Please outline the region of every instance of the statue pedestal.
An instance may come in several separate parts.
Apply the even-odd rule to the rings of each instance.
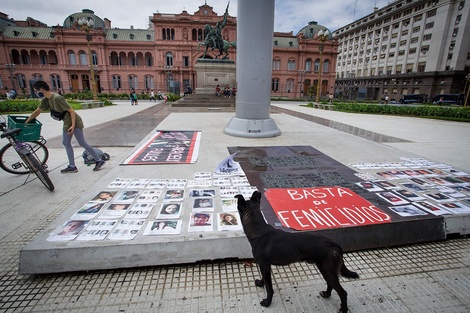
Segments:
[[[198,94],[208,94],[212,95],[215,94],[215,89],[218,84],[222,91],[227,83],[231,89],[235,86],[236,88],[236,66],[233,60],[204,59],[198,59],[196,62],[195,67],[197,78],[195,93]]]

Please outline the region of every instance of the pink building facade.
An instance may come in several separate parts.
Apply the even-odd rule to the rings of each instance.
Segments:
[[[26,97],[32,94],[31,85],[37,80],[44,80],[50,84],[53,90],[65,93],[78,92],[91,89],[90,70],[90,51],[98,93],[125,93],[134,88],[138,93],[148,93],[152,90],[164,92],[182,93],[184,86],[196,87],[195,63],[203,54],[205,46],[198,44],[204,41],[204,28],[206,24],[213,26],[223,18],[208,5],[203,3],[193,15],[185,11],[178,14],[154,13],[149,19],[149,29],[124,29],[112,28],[110,19],[97,17],[92,10],[86,9],[68,16],[61,25],[51,27],[31,18],[24,21],[10,20],[6,14],[0,12],[0,90],[13,88]],[[318,31],[327,29],[311,21],[295,35],[292,33],[273,33],[273,42],[272,96],[291,98],[306,97],[311,92],[316,93],[319,77],[321,81],[321,97],[334,92],[336,60],[338,43],[330,39],[324,43],[324,50],[320,56],[320,43],[314,38]],[[223,38],[228,41],[236,41],[237,18],[229,16],[222,33]],[[87,35],[77,22],[81,19],[93,20],[93,29],[87,34],[91,36],[91,41],[87,41]],[[229,52],[229,59],[236,60],[236,50],[232,48]],[[209,49],[207,57],[215,58],[216,52]]]

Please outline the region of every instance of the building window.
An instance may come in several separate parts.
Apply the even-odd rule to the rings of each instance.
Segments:
[[[273,62],[273,70],[280,70],[280,59],[274,59]]]
[[[330,64],[329,60],[325,60],[323,63],[323,67],[322,69],[323,73],[328,73],[329,71],[329,64]]]
[[[422,19],[422,14],[418,14],[420,15],[416,15],[414,18],[414,20],[415,22],[423,20]]]
[[[432,34],[427,34],[423,36],[423,41],[428,40],[430,40],[432,38]]]
[[[290,71],[295,71],[296,67],[295,62],[295,60],[288,60],[288,65],[287,70]]]
[[[135,75],[129,75],[128,78],[128,85],[129,89],[136,89],[138,86],[137,76]]]
[[[84,51],[80,51],[79,54],[80,65],[88,65],[87,57],[85,52]]]
[[[69,61],[70,65],[76,65],[76,60],[75,53],[72,51],[70,51],[69,54]]]
[[[173,29],[167,28],[163,28],[162,31],[162,39],[165,40],[175,40],[175,30]]]
[[[434,22],[429,22],[431,23],[427,23],[425,26],[425,29],[429,29],[434,27]]]
[[[317,58],[314,63],[314,72],[317,72],[315,73],[319,72],[320,62],[319,58],[318,60]]]
[[[294,80],[292,79],[288,79],[286,85],[286,92],[289,93],[294,91]]]
[[[412,39],[411,37],[410,43],[413,44],[418,42],[418,37],[413,37]]]
[[[169,51],[166,55],[166,66],[168,67],[172,67],[173,65],[173,54],[170,52]]]
[[[21,74],[17,74],[17,79],[18,85],[20,89],[26,88],[26,79],[25,75]]]
[[[153,76],[149,75],[146,75],[145,78],[145,88],[147,91],[153,89],[154,89],[154,81]]]
[[[420,26],[416,26],[418,27],[414,27],[412,31],[414,33],[416,33],[420,31]]]
[[[45,52],[41,51],[39,55],[39,63],[42,65],[46,65],[47,63],[47,54],[46,56]]]
[[[50,76],[51,82],[52,90],[56,91],[60,91],[58,90],[62,89],[62,85],[60,80],[60,76],[54,74]]]
[[[436,9],[432,9],[434,10],[431,10],[427,12],[427,16],[428,18],[436,15],[437,10]]]
[[[306,72],[311,72],[312,68],[311,70],[312,65],[312,61],[311,59],[307,59],[306,61],[305,68]]]
[[[189,57],[187,56],[183,56],[183,66],[185,67],[189,67]]]
[[[137,61],[136,57],[134,53],[130,53],[129,56],[129,65],[132,66],[137,66]]]
[[[415,54],[416,52],[416,48],[410,48],[408,53],[411,54]]]
[[[93,65],[98,65],[98,59],[97,55],[95,51],[90,52],[92,53],[92,59]]]
[[[114,89],[118,90],[122,88],[121,83],[121,77],[118,75],[113,75],[112,78],[112,85]]]
[[[425,72],[426,62],[421,62],[418,64],[417,71],[418,72]]]
[[[151,54],[149,53],[147,54],[146,54],[145,58],[145,62],[147,66],[152,66],[153,64],[153,59]]]
[[[273,92],[277,92],[279,89],[279,79],[277,78],[273,78],[272,81],[272,90]]]
[[[413,65],[414,64],[410,63],[406,65],[406,73],[412,73],[413,71]]]
[[[459,29],[458,28],[454,28],[452,36],[455,37],[458,35],[458,31]]]

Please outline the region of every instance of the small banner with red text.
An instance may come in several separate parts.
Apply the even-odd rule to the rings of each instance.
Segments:
[[[132,165],[155,164],[184,164],[195,163],[198,158],[201,135],[201,131],[159,131],[148,140],[121,164]]]
[[[347,188],[339,187],[313,187],[311,188],[276,188],[268,189],[265,193],[266,197],[283,226],[297,230],[315,230],[348,227],[353,227],[376,224],[391,223],[391,217],[386,213],[368,201]]]

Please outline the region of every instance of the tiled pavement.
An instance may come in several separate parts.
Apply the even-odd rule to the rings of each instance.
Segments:
[[[326,286],[315,267],[302,263],[284,267],[274,267],[274,282],[275,293],[272,305],[268,308],[261,307],[259,302],[265,295],[264,290],[253,285],[259,274],[257,267],[243,260],[223,260],[193,264],[47,275],[18,275],[18,258],[20,250],[48,225],[93,182],[95,178],[83,174],[86,169],[79,173],[80,182],[65,182],[74,192],[67,198],[62,200],[63,207],[50,207],[47,211],[35,212],[31,207],[23,208],[20,203],[28,201],[18,196],[18,188],[7,191],[0,196],[0,239],[0,312],[245,312],[336,312],[340,306],[339,298],[334,292],[329,300],[321,298],[317,293]],[[459,237],[447,241],[347,253],[345,257],[348,268],[358,272],[361,278],[357,280],[343,280],[343,287],[348,291],[350,312],[470,312],[470,240],[466,237]],[[109,148],[108,151],[118,159],[127,153],[127,148]],[[34,194],[36,186],[28,184],[19,188]],[[10,178],[8,184],[19,182],[18,178]],[[51,160],[59,167],[64,160]],[[4,178],[9,177],[1,173],[2,184],[7,184]],[[45,187],[37,186],[37,190]]]

